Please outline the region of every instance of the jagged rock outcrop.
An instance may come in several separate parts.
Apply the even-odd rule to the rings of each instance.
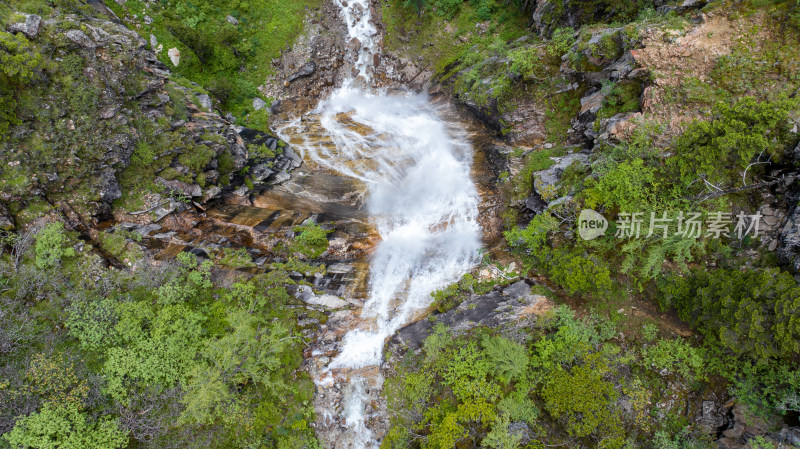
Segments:
[[[418,350],[437,325],[442,324],[457,335],[480,326],[495,328],[509,324],[525,325],[552,308],[554,304],[544,296],[531,293],[531,285],[522,279],[510,285],[496,289],[484,295],[473,295],[455,308],[444,313],[432,315],[427,319],[416,322],[399,329],[387,344],[389,354],[403,354],[407,350]]]
[[[10,129],[7,137],[0,142],[0,164],[6,169],[0,183],[4,201],[12,216],[19,215],[23,225],[32,209],[41,209],[43,202],[52,205],[66,203],[86,223],[96,222],[114,213],[118,215],[152,207],[159,203],[182,203],[168,199],[177,195],[190,200],[204,202],[240,186],[246,178],[233,176],[247,165],[279,164],[282,176],[299,165],[297,156],[281,142],[279,150],[267,155],[256,154],[247,149],[250,144],[261,145],[260,141],[244,138],[239,129],[212,109],[209,97],[193,82],[175,82],[167,68],[148,47],[148,43],[133,31],[111,20],[60,15],[42,23],[28,14],[24,23],[12,26],[10,30],[28,35],[36,48],[54,60],[36,78],[27,90],[37,103],[21,109],[20,124]],[[272,136],[272,151],[278,147],[278,140]],[[256,182],[269,182],[269,176],[261,176]],[[143,207],[134,199],[141,196],[144,200]]]

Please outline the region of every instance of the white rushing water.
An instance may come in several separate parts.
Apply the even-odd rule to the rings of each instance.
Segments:
[[[424,94],[394,94],[357,87],[359,83],[368,84],[376,31],[371,23],[366,0],[349,0],[342,8],[351,38],[357,38],[362,43],[357,65],[360,81],[351,80],[320,104],[311,115],[318,119],[322,138],[295,146],[304,153],[304,157],[329,170],[360,180],[367,186],[367,209],[381,240],[371,257],[368,297],[361,314],[362,326],[346,334],[339,354],[328,364],[328,374],[379,365],[385,340],[411,319],[414,312],[429,305],[431,301],[430,293],[455,281],[477,263],[480,244],[480,230],[477,222],[478,194],[470,176],[472,150],[465,132],[456,124],[443,122],[437,109]],[[346,444],[337,443],[337,447],[372,448],[378,445],[366,423],[367,380],[351,372],[345,394],[344,416],[348,432]]]

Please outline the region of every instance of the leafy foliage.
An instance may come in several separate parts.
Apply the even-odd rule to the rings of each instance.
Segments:
[[[129,441],[125,433],[121,430],[116,420],[105,418],[93,423],[87,415],[74,407],[59,405],[45,405],[41,411],[20,419],[12,431],[2,436],[12,447],[46,449],[113,449],[125,447]]]
[[[571,250],[565,247],[554,247],[554,241],[547,236],[557,229],[558,224],[554,217],[548,213],[543,213],[534,217],[526,228],[517,228],[505,233],[506,241],[513,247],[522,253],[527,269],[539,268],[544,270],[552,279],[571,293],[580,293],[585,294],[606,292],[612,288],[612,283],[608,266],[601,259],[594,257],[587,257],[580,252]]]
[[[43,56],[39,52],[22,33],[14,34],[0,30],[0,140],[2,140],[10,126],[20,124],[15,111],[18,103],[15,92],[34,80],[45,64]]]
[[[75,255],[74,248],[67,247],[68,239],[64,232],[64,225],[60,222],[54,222],[45,226],[36,236],[35,255],[36,265],[40,268],[51,268],[59,264],[64,257],[70,257]]]
[[[701,379],[705,379],[705,367],[707,360],[705,352],[701,349],[693,347],[681,339],[672,339],[668,340],[662,339],[656,344],[644,349],[644,360],[647,365],[651,365],[658,370],[667,369],[671,371],[676,372],[681,376],[686,379],[696,378]]]
[[[776,159],[781,159],[783,150],[787,145],[788,118],[791,111],[798,108],[797,100],[784,97],[773,101],[758,101],[752,97],[744,97],[731,104],[720,102],[714,106],[712,120],[692,122],[678,139],[675,146],[676,155],[666,162],[670,174],[681,181],[676,185],[679,190],[692,184],[699,176],[717,186],[729,186],[743,180],[743,172],[756,157],[763,154],[765,159],[770,156]]]
[[[439,448],[464,447],[518,448],[521,442],[519,430],[512,430],[511,423],[523,423],[536,431],[538,442],[570,441],[574,448],[576,441],[602,441],[601,447],[621,447],[624,437],[621,416],[616,405],[619,394],[614,384],[608,378],[615,370],[616,352],[602,343],[615,333],[604,328],[602,323],[593,319],[578,319],[569,308],[558,307],[541,328],[548,333],[524,345],[483,328],[474,333],[455,337],[440,325],[425,341],[423,356],[406,355],[397,374],[387,380],[386,390],[393,424],[381,447]],[[564,424],[565,435],[549,431],[539,424],[548,418]]]
[[[663,295],[662,306],[676,308],[682,319],[696,326],[708,336],[719,340],[724,347],[736,354],[751,354],[757,357],[771,357],[788,358],[800,353],[800,321],[797,316],[800,311],[800,288],[790,275],[777,269],[755,270],[744,272],[719,269],[713,272],[694,270],[686,277],[668,276],[659,283],[659,289]]]

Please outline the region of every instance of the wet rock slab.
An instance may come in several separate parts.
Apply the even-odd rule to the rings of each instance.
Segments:
[[[437,325],[442,324],[455,333],[465,332],[476,327],[483,326],[495,328],[506,324],[515,323],[522,324],[534,319],[553,307],[553,303],[544,296],[531,293],[531,285],[526,281],[522,280],[501,289],[496,289],[485,295],[473,296],[463,302],[457,307],[445,313],[433,315],[434,319],[425,319],[401,328],[390,341],[389,345],[392,353],[400,353],[396,350],[406,349],[418,350]]]

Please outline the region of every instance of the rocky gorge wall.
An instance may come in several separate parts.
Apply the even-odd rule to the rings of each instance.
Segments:
[[[50,18],[28,15],[24,22],[8,27],[13,32],[21,32],[30,39],[36,51],[46,55],[47,63],[26,89],[20,124],[11,128],[2,141],[2,207],[5,228],[22,227],[48,208],[66,213],[74,227],[85,231],[114,216],[117,221],[157,221],[175,210],[184,210],[192,204],[205,203],[228,191],[243,195],[256,185],[272,181],[279,182],[288,178],[287,172],[299,166],[300,161],[284,143],[266,133],[235,126],[214,109],[209,95],[197,85],[183,79],[175,79],[138,34],[118,22],[110,11],[101,8],[98,18],[57,13]]]

